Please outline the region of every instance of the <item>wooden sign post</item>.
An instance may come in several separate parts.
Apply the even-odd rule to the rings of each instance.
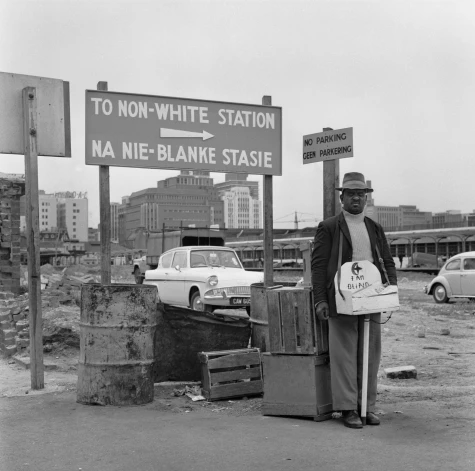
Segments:
[[[326,219],[335,215],[339,214],[340,210],[339,197],[339,191],[335,189],[339,186],[339,159],[327,160],[323,162],[323,219]],[[323,128],[323,131],[332,131],[332,128]]]
[[[99,167],[99,181],[100,203],[100,231],[101,253],[101,284],[106,285],[111,284],[111,226],[110,203],[110,179],[109,166],[103,165]],[[104,91],[108,91],[108,83],[103,81],[97,83],[97,90]]]
[[[40,240],[39,217],[38,156],[71,157],[69,90],[69,83],[56,79],[0,72],[0,153],[24,155],[25,160],[26,198],[26,225],[28,268],[30,348],[31,389],[44,389],[43,343],[42,328],[40,255],[39,238]]]
[[[25,87],[22,92],[24,120],[23,128],[25,152],[26,198],[25,204],[26,211],[28,269],[29,304],[30,356],[31,385],[32,389],[44,389],[44,376],[42,330],[41,289],[40,255],[39,238],[38,158],[37,145],[37,90],[33,87]]]
[[[264,265],[264,287],[271,287],[274,285],[273,280],[273,179],[272,175],[264,175],[263,182],[263,230],[264,228],[263,239]],[[262,105],[272,106],[272,100],[271,96],[264,96],[262,99]]]
[[[339,197],[339,193],[336,189],[339,185],[339,159],[349,157],[353,157],[353,128],[348,128],[337,130],[330,128],[323,128],[323,132],[315,134],[307,135],[303,136],[303,163],[307,164],[315,162],[323,161],[323,218],[326,219],[340,213]]]

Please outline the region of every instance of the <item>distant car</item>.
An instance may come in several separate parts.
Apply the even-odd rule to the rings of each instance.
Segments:
[[[432,280],[430,284],[425,287],[425,294],[432,295],[436,303],[446,303],[452,298],[475,298],[475,251],[457,254],[449,259],[440,270],[438,275]]]
[[[146,271],[144,283],[157,286],[159,299],[162,303],[188,307],[198,311],[212,311],[217,308],[246,308],[250,312],[250,284],[263,282],[263,273],[246,271],[243,267],[235,251],[229,248],[214,246],[187,246],[172,249],[161,254],[157,269]]]

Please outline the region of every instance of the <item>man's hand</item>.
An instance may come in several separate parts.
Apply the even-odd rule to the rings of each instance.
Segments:
[[[319,320],[328,320],[329,316],[329,306],[327,302],[320,302],[316,307],[316,314]]]

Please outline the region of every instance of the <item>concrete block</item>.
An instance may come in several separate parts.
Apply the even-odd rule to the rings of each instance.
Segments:
[[[15,328],[17,332],[24,331],[22,330],[28,329],[29,325],[29,321],[25,319],[23,320],[21,320],[16,323]]]
[[[5,339],[13,338],[14,339],[17,335],[17,331],[15,329],[11,329],[3,332],[4,338]]]
[[[21,348],[25,348],[30,345],[29,339],[25,339],[17,338],[15,339],[16,345],[16,346]]]
[[[14,356],[13,359],[18,365],[26,369],[30,369],[30,357],[20,357]],[[56,370],[58,369],[58,365],[52,363],[45,360],[44,361],[44,370],[47,371]]]
[[[5,338],[3,342],[5,346],[15,346],[17,345],[16,340],[14,337],[12,338]]]
[[[17,349],[16,345],[12,346],[5,346],[3,352],[5,356],[9,357],[17,353]]]
[[[23,311],[22,313],[21,313],[14,315],[13,316],[13,320],[14,322],[18,322],[25,319],[26,315]]]
[[[391,379],[406,379],[417,378],[417,371],[415,367],[411,365],[407,366],[403,366],[397,367],[385,368],[384,371],[387,377]]]
[[[4,292],[0,292],[0,299],[5,299],[5,300],[9,299],[13,299],[13,297],[14,297],[12,293],[3,291]]]

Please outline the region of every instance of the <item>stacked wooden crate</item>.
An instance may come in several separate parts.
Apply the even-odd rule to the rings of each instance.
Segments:
[[[262,355],[264,383],[264,396],[262,410],[265,415],[309,416],[319,421],[331,418],[332,408],[328,346],[328,323],[317,320],[314,312],[312,294],[310,288],[283,287],[267,290],[267,301],[270,351]]]
[[[260,351],[257,347],[248,349],[240,349],[224,351],[208,352],[202,352],[198,354],[200,360],[202,371],[202,392],[206,399],[210,401],[228,398],[261,394],[263,389]]]

